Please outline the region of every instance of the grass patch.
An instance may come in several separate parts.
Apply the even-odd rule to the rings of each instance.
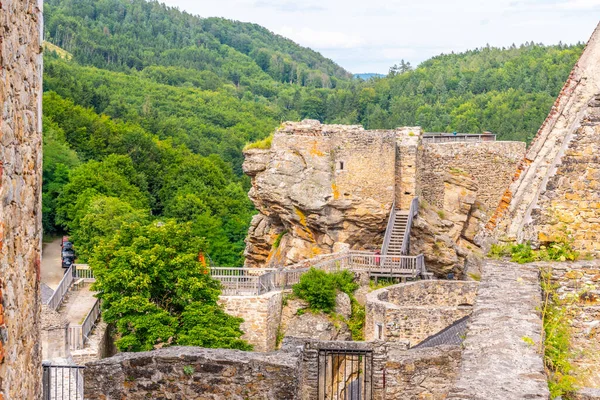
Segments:
[[[281,232],[276,238],[272,246],[273,249],[277,249],[279,246],[282,239],[288,232],[286,229],[285,231]]]
[[[481,281],[481,274],[477,273],[468,273],[468,276],[473,280],[478,282]]]
[[[437,213],[440,219],[444,220],[446,216],[445,217],[445,212],[442,210],[438,210]]]
[[[266,138],[252,143],[248,143],[244,148],[244,150],[257,149],[270,149],[272,144],[273,137],[273,133],[267,137]]]
[[[564,400],[572,399],[578,388],[578,382],[573,373],[574,369],[570,361],[572,357],[570,346],[572,317],[571,308],[577,297],[560,298],[556,291],[558,284],[552,283],[550,270],[542,271],[542,287],[544,295],[544,299],[542,312],[543,326],[545,336],[542,346],[545,367],[548,377],[548,385],[552,399],[561,396]]]
[[[369,287],[370,291],[374,291],[383,288],[396,284],[396,283],[393,278],[378,278],[377,282],[374,280],[370,280],[369,283]]]
[[[493,244],[487,256],[496,259],[509,258],[514,262],[522,264],[539,261],[574,261],[580,258],[580,253],[574,250],[571,244],[567,239],[563,241],[551,243],[547,246],[541,246],[539,250],[534,250],[529,243],[513,244]]]

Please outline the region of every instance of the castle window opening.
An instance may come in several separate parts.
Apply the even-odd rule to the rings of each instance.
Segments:
[[[338,164],[338,171],[343,171],[344,169],[344,163],[345,165],[344,161],[339,161]]]

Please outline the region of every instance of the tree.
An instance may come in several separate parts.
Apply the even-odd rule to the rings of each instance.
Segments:
[[[159,347],[178,344],[241,349],[246,351],[251,347],[240,338],[243,333],[238,327],[243,320],[226,315],[217,303],[221,284],[211,278],[208,270],[199,263],[199,253],[205,245],[203,240],[193,235],[191,223],[178,223],[172,220],[143,225],[138,222],[126,224],[109,240],[102,240],[89,262],[97,279],[93,289],[98,291],[102,301],[103,319],[109,323],[115,323],[120,337],[115,343],[121,351],[144,351]]]

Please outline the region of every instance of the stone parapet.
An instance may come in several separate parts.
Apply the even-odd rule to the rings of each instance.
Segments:
[[[370,340],[384,340],[388,342],[408,342],[414,346],[471,313],[478,286],[477,282],[425,280],[410,283],[391,286],[372,292],[367,296],[365,330],[365,339]]]
[[[530,265],[522,265],[499,261],[486,260],[483,266],[479,290],[469,324],[458,378],[447,398],[455,400],[489,400],[550,399],[542,355],[538,353],[538,347],[527,343],[539,343],[542,339],[542,324],[540,312],[542,301],[538,267]]]

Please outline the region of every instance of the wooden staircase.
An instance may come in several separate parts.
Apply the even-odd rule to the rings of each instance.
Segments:
[[[410,206],[410,210],[401,210],[396,208],[394,203],[391,210],[381,252],[383,258],[382,263],[384,266],[397,264],[402,262],[400,257],[408,255],[409,251],[410,232],[413,220],[418,213],[419,203],[418,198],[414,198]],[[424,263],[418,272],[422,279],[431,279],[432,275],[426,271]]]
[[[391,232],[389,243],[387,249],[386,255],[404,255],[408,252],[404,249],[408,247],[403,246],[408,227],[409,211],[396,210],[392,227]]]

